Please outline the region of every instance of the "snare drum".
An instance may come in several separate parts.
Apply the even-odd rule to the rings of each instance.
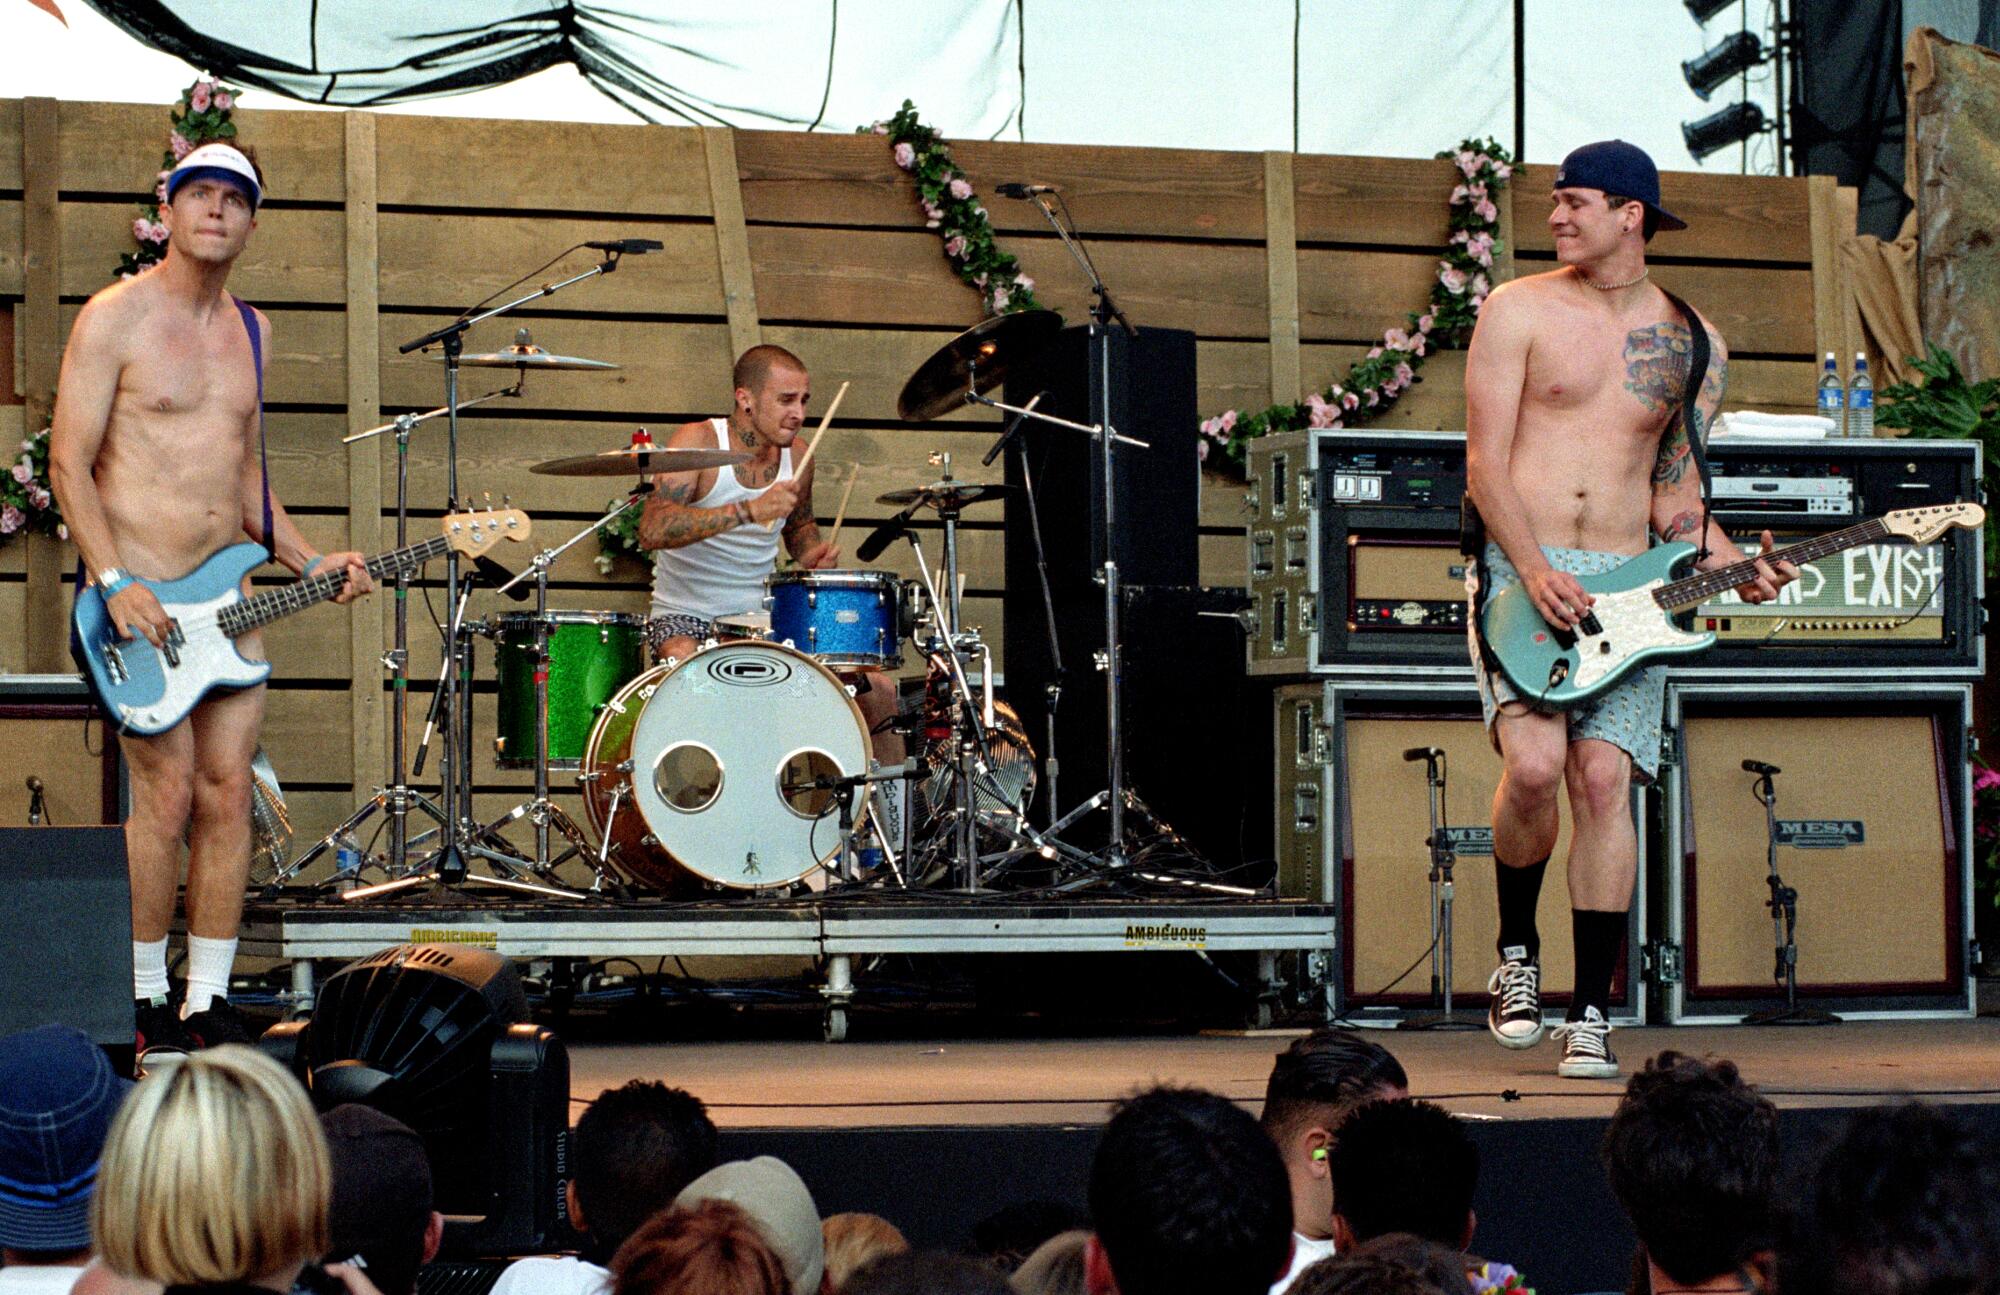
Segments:
[[[548,745],[550,769],[577,770],[600,708],[643,669],[643,618],[626,613],[560,610],[541,614],[539,620],[549,626]],[[496,764],[503,769],[532,768],[536,748],[535,647],[537,613],[511,612],[494,617],[499,698],[495,744]]]
[[[901,666],[904,610],[903,582],[892,573],[868,570],[794,570],[772,575],[769,581],[772,638],[807,653],[824,664],[838,668],[894,669]]]
[[[866,723],[841,681],[812,657],[779,644],[742,640],[706,645],[684,661],[657,666],[634,679],[607,704],[591,733],[580,779],[586,817],[600,840],[609,839],[612,862],[636,881],[660,892],[687,896],[706,888],[767,889],[796,883],[833,858],[839,849],[839,794],[861,822],[862,792],[812,788],[812,780],[854,775],[868,768],[869,740]]]

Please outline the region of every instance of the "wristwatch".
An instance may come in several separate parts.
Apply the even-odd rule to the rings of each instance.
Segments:
[[[103,596],[107,599],[135,581],[133,576],[124,568],[115,566],[100,571],[97,576],[97,581]]]

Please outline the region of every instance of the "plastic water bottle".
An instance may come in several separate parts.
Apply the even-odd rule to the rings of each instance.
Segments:
[[[1853,376],[1846,393],[1846,436],[1858,438],[1872,438],[1874,422],[1873,397],[1874,393],[1865,353],[1857,352],[1853,368]]]
[[[1838,371],[1836,355],[1829,351],[1825,356],[1823,374],[1818,384],[1817,405],[1819,415],[1833,422],[1833,428],[1829,435],[1836,437],[1846,436],[1846,423],[1845,412],[1846,394]]]
[[[334,886],[336,890],[350,889],[359,883],[359,875],[366,861],[366,855],[360,843],[351,832],[342,832],[334,841],[335,868]]]

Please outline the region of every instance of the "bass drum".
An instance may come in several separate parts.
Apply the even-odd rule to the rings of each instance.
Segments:
[[[588,740],[581,777],[585,814],[616,865],[640,884],[667,895],[689,898],[706,890],[763,890],[792,885],[831,861],[839,847],[838,794],[846,797],[858,823],[863,813],[863,793],[812,787],[813,780],[851,776],[866,771],[870,746],[866,723],[844,684],[811,657],[780,644],[742,640],[705,646],[682,662],[659,665],[638,676],[606,704]]]

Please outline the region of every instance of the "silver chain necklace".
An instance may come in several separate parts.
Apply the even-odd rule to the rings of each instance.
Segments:
[[[1649,277],[1650,267],[1642,270],[1638,276],[1624,282],[1607,284],[1595,282],[1579,270],[1578,278],[1589,287],[1602,292],[1614,291],[1633,286],[1643,282]]]

